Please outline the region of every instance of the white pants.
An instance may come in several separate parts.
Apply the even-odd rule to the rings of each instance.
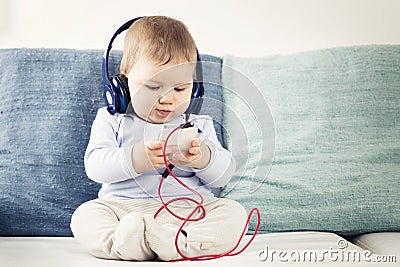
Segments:
[[[153,215],[161,207],[161,203],[157,200],[112,200],[97,199],[87,202],[78,207],[72,216],[71,227],[74,236],[93,256],[106,259],[139,260],[149,260],[154,259],[169,260],[182,258],[175,247],[175,241],[179,228],[183,222],[170,214],[164,209],[154,220]],[[178,236],[177,242],[180,250],[186,257],[192,257],[210,254],[218,254],[227,252],[235,246],[244,228],[247,217],[245,209],[238,203],[232,200],[212,197],[206,197],[203,205],[206,212],[205,218],[198,221],[188,222]],[[180,217],[186,217],[196,205],[187,201],[179,201],[167,206]],[[198,211],[194,217],[199,217],[202,212]]]

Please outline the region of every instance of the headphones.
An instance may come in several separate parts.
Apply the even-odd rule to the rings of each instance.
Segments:
[[[120,33],[126,30],[136,21],[144,17],[139,17],[130,20],[123,24],[113,35],[103,56],[102,65],[102,78],[104,87],[104,91],[103,95],[108,112],[112,115],[116,113],[122,114],[126,112],[128,106],[131,101],[128,84],[128,79],[124,76],[118,74],[110,77],[108,69],[108,63],[110,51],[111,51],[113,42]],[[188,114],[199,114],[202,105],[204,92],[203,79],[203,74],[201,60],[200,56],[196,47],[197,58],[196,71],[196,78],[193,83],[191,99],[189,106],[185,113]]]

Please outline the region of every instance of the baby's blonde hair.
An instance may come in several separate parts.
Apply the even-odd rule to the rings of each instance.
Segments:
[[[134,22],[127,31],[124,41],[123,53],[120,68],[120,73],[127,76],[130,71],[140,56],[145,55],[150,59],[162,65],[166,64],[175,59],[178,63],[193,62],[197,60],[196,46],[193,38],[184,24],[177,20],[164,16],[146,16]]]

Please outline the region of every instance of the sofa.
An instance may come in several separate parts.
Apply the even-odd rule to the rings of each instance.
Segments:
[[[244,58],[232,56],[217,57],[202,54],[205,91],[202,113],[213,117],[218,140],[231,151],[237,163],[237,171],[227,186],[215,189],[215,195],[240,201],[248,211],[255,206],[261,211],[261,224],[254,242],[240,255],[203,262],[128,262],[97,259],[87,254],[72,236],[69,226],[72,213],[83,202],[96,198],[100,186],[86,177],[83,162],[83,156],[90,134],[90,127],[98,108],[104,106],[102,93],[101,62],[103,51],[42,48],[21,48],[0,50],[0,213],[0,266],[120,266],[130,264],[137,266],[179,264],[183,266],[197,264],[204,266],[274,265],[321,266],[330,265],[351,266],[355,265],[390,266],[398,264],[400,257],[400,45],[367,45],[363,46],[341,47],[284,55]],[[121,51],[113,51],[110,56],[110,73],[118,73]],[[253,215],[247,234],[241,244],[245,244],[256,230],[257,221]]]

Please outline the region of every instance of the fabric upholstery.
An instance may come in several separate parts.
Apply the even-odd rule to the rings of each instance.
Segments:
[[[349,235],[377,231],[400,231],[400,125],[399,121],[400,107],[400,46],[373,45],[367,46],[336,48],[288,55],[254,58],[223,57],[224,67],[222,72],[224,91],[224,102],[227,107],[236,107],[236,113],[224,111],[224,125],[231,136],[235,134],[236,129],[249,125],[247,136],[243,135],[227,145],[234,150],[248,142],[255,148],[265,146],[269,132],[261,132],[254,125],[268,120],[269,107],[274,121],[270,126],[275,128],[275,135],[269,135],[275,145],[268,147],[275,150],[271,169],[271,161],[259,159],[257,155],[235,154],[237,162],[246,165],[246,171],[238,173],[221,194],[225,197],[232,198],[244,204],[247,209],[258,207],[262,213],[261,232],[310,230],[329,231],[345,235]],[[265,105],[264,112],[251,117],[248,111],[249,107],[259,107]],[[251,98],[247,105],[241,105],[248,95],[256,94],[258,89],[265,98]],[[241,76],[247,77],[256,87],[247,86]],[[257,181],[261,186],[252,189],[252,181]],[[255,230],[255,219],[249,228]],[[257,173],[258,167],[265,171]]]

